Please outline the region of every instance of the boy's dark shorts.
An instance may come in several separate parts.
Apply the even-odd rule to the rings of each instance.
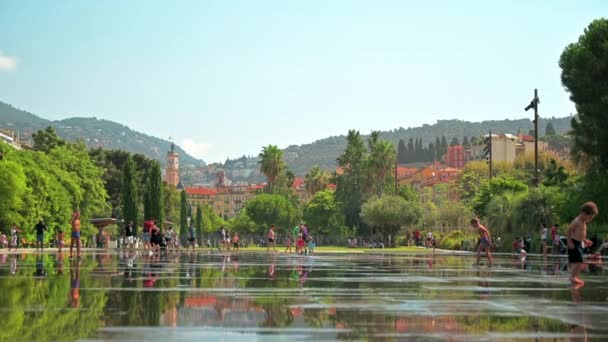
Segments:
[[[568,248],[568,257],[569,263],[582,263],[583,261],[583,250],[582,243],[579,241],[573,239],[572,242],[574,246],[574,249],[572,249]]]

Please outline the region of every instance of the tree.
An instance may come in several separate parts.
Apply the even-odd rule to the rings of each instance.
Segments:
[[[373,144],[370,153],[371,162],[369,165],[371,168],[373,176],[375,192],[376,195],[381,196],[383,195],[387,183],[387,179],[390,179],[389,175],[392,175],[391,171],[393,170],[395,163],[395,152],[393,144],[385,140],[381,141],[378,141]]]
[[[308,193],[313,196],[318,192],[325,189],[329,185],[330,177],[329,173],[326,171],[321,169],[320,166],[316,165],[311,168],[309,172],[305,176],[305,186]]]
[[[465,147],[465,148],[470,146],[469,138],[466,136],[464,136],[462,142],[463,147]]]
[[[562,210],[566,201],[566,197],[560,189],[555,187],[541,187],[539,188],[531,188],[527,195],[522,198],[517,204],[514,211],[514,220],[517,227],[523,232],[528,232],[533,231],[538,228],[539,224],[544,223],[548,225],[558,222],[559,214]]]
[[[389,234],[393,235],[394,242],[394,235],[400,227],[410,225],[417,223],[421,216],[419,206],[406,201],[401,196],[392,196],[375,197],[366,202],[362,207],[361,216],[365,223],[375,228],[386,238]]]
[[[152,166],[147,178],[146,193],[147,202],[146,215],[145,219],[149,220],[150,219],[157,220],[161,228],[164,223],[164,218],[165,218],[163,205],[164,200],[160,166],[159,163],[155,161]]]
[[[52,126],[48,126],[45,130],[39,130],[31,135],[34,143],[33,148],[37,151],[41,151],[45,153],[49,152],[54,148],[58,146],[65,146],[66,142],[62,139],[58,137],[55,130]]]
[[[407,149],[407,163],[410,163],[415,162],[415,148],[414,139],[412,138],[410,138],[408,142]]]
[[[608,82],[605,82],[608,78],[608,47],[608,19],[596,19],[585,29],[584,34],[579,37],[578,41],[567,46],[560,57],[559,64],[562,70],[561,77],[562,84],[570,93],[570,99],[575,103],[578,115],[572,119],[571,124],[572,128],[573,146],[572,152],[575,157],[582,156],[590,161],[593,169],[608,169],[608,154],[606,150],[608,143],[608,120],[605,119],[608,112]]]
[[[365,147],[359,132],[354,130],[349,130],[347,137],[347,144],[345,149],[341,155],[337,158],[337,163],[341,171],[335,174],[336,191],[335,195],[338,202],[341,203],[347,226],[352,227],[359,228],[361,223],[360,216],[360,212],[363,199],[363,185],[364,177],[363,168],[365,153]]]
[[[139,216],[138,211],[138,194],[135,179],[135,173],[133,160],[130,155],[126,161],[123,172],[122,191],[122,212],[123,220],[126,222],[133,221],[134,234],[137,234],[138,220]]]
[[[484,216],[487,214],[487,207],[492,198],[505,192],[510,191],[516,194],[527,191],[528,188],[526,184],[509,176],[498,176],[500,177],[495,177],[491,180],[483,183],[476,194],[472,201],[474,211],[477,215]]]
[[[15,162],[7,160],[0,161],[0,174],[3,174],[0,178],[0,192],[3,196],[0,196],[0,226],[4,227],[8,227],[13,223],[21,222],[21,218],[18,212],[22,209],[23,203],[23,196],[27,190],[26,176],[21,165]]]
[[[552,122],[549,121],[546,126],[545,133],[545,135],[549,136],[554,135],[556,135],[556,131],[552,123]]]
[[[458,137],[454,137],[450,144],[450,146],[455,146],[460,145],[460,143]]]
[[[543,185],[548,186],[557,186],[564,187],[568,180],[569,176],[562,165],[557,165],[556,159],[551,159],[549,166],[544,170]]]
[[[194,224],[195,226],[196,232],[196,236],[199,241],[202,245],[203,227],[203,210],[202,206],[198,203],[196,210],[196,216]]]
[[[259,163],[260,167],[260,171],[267,177],[268,187],[269,192],[272,193],[277,180],[283,171],[285,167],[283,160],[283,151],[274,145],[269,145],[264,147],[259,155],[260,160]]]
[[[284,196],[276,194],[262,194],[246,202],[245,208],[249,217],[259,226],[261,234],[269,225],[274,224],[278,227],[284,228],[289,227],[296,223],[299,217],[298,216],[297,210],[289,200]]]
[[[440,151],[441,153],[439,157],[441,158],[442,157],[446,154],[448,149],[448,145],[447,140],[445,136],[442,136],[441,141],[441,147]]]
[[[334,192],[331,190],[322,190],[324,191],[317,192],[305,206],[303,212],[303,218],[309,227],[311,227],[316,231],[325,235],[339,235],[344,232],[344,217],[334,197]]]
[[[182,189],[180,193],[180,230],[181,232],[185,232],[188,227],[188,208],[187,195],[185,189]]]
[[[420,198],[418,192],[417,192],[410,186],[405,185],[407,186],[401,186],[399,189],[399,193],[398,195],[407,201],[413,203],[419,203]]]
[[[402,139],[400,139],[398,145],[398,150],[397,157],[398,163],[402,164],[407,163],[407,149],[405,143],[406,142]]]
[[[508,232],[512,232],[513,226],[513,221],[515,210],[521,194],[517,194],[511,191],[507,191],[493,197],[489,202],[486,208],[486,217],[488,221],[488,225],[491,229],[495,229],[497,233],[504,231]]]

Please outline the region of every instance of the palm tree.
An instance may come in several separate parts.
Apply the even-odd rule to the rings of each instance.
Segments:
[[[281,174],[285,167],[283,160],[283,151],[279,149],[276,145],[269,145],[264,147],[259,155],[260,161],[258,162],[260,166],[260,170],[267,178],[269,192],[272,192],[279,176]]]
[[[374,143],[371,153],[371,166],[373,169],[373,173],[376,179],[377,193],[378,197],[382,195],[387,177],[389,175],[395,164],[396,153],[393,144],[388,141],[381,140]]]
[[[318,192],[326,188],[329,183],[329,179],[330,177],[328,172],[320,168],[320,166],[316,165],[311,168],[309,172],[305,176],[305,185],[306,189],[311,196],[313,196]]]

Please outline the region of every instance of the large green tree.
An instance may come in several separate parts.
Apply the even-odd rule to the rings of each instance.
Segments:
[[[474,212],[480,216],[485,216],[487,212],[486,210],[489,203],[494,196],[500,195],[508,191],[510,191],[516,194],[527,191],[528,187],[526,184],[509,176],[502,176],[498,177],[494,177],[492,180],[483,182],[472,201]]]
[[[608,59],[608,19],[603,18],[595,20],[585,29],[584,34],[579,37],[578,41],[567,46],[560,57],[559,64],[562,70],[561,79],[564,86],[570,94],[570,99],[575,103],[578,115],[572,119],[573,152],[574,156],[582,157],[591,162],[592,169],[608,169],[608,119]]]
[[[322,190],[324,191],[317,192],[305,206],[303,212],[303,218],[307,225],[316,231],[325,235],[339,235],[345,231],[344,218],[339,206],[336,202],[334,196],[334,191],[330,190]]]
[[[122,214],[124,222],[133,221],[135,233],[137,233],[139,214],[139,197],[136,184],[135,176],[135,169],[133,160],[130,155],[125,162],[123,173],[122,190]]]
[[[363,169],[366,150],[363,140],[359,132],[354,130],[349,130],[347,137],[347,145],[344,151],[337,159],[339,169],[334,178],[337,186],[335,194],[337,201],[341,203],[343,213],[344,213],[347,226],[356,228],[360,228],[361,222],[360,213],[363,200],[363,192],[364,174]]]
[[[363,205],[361,213],[362,219],[370,226],[376,228],[376,231],[381,233],[385,239],[392,233],[394,242],[395,234],[399,228],[417,223],[421,216],[419,206],[407,201],[401,196],[390,196],[376,197],[372,198]]]
[[[269,225],[274,224],[281,228],[289,227],[296,223],[299,218],[297,208],[284,196],[276,194],[262,194],[246,202],[245,207],[248,215],[259,227],[259,232],[263,232]]]

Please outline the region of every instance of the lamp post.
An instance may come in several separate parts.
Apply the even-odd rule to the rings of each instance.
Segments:
[[[537,89],[534,89],[534,97],[529,105],[525,107],[525,111],[528,111],[530,109],[534,109],[534,157],[534,175],[533,184],[538,187],[539,181],[538,156],[538,118],[539,120],[538,111],[538,105],[540,102]]]

